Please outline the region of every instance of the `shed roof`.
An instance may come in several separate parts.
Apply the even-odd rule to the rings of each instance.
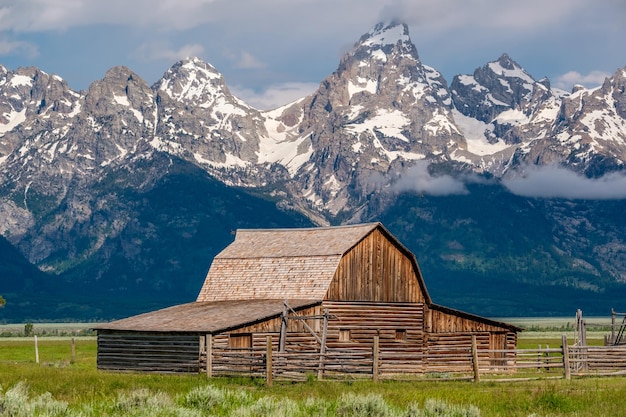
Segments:
[[[282,315],[285,299],[279,300],[258,300],[236,301],[206,302],[194,302],[175,306],[108,323],[100,324],[93,329],[95,330],[162,332],[217,333],[249,325]],[[286,300],[290,307],[296,310],[319,304],[321,300],[309,300]]]
[[[273,299],[285,298],[292,299],[323,299],[333,278],[342,256],[374,230],[382,226],[379,222],[347,226],[282,229],[238,230],[234,241],[215,257],[197,299],[198,302],[230,300]]]

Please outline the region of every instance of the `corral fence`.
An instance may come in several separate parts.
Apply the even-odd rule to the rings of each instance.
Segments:
[[[434,347],[422,352],[381,349],[375,337],[372,348],[356,349],[329,349],[322,353],[318,352],[286,351],[282,352],[272,351],[271,335],[267,337],[267,347],[239,349],[213,347],[200,356],[200,369],[210,377],[219,376],[241,376],[263,378],[270,384],[275,380],[340,379],[402,379],[425,378],[503,381],[549,378],[561,378],[570,379],[574,376],[601,375],[626,375],[626,346],[568,346],[567,339],[564,335],[559,348],[541,347],[534,349],[497,350],[487,349],[478,349],[475,339],[470,347]]]

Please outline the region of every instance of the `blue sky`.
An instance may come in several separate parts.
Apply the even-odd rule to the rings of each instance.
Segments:
[[[12,71],[22,66],[34,66],[63,77],[74,90],[87,89],[90,83],[103,77],[107,69],[117,65],[126,65],[150,84],[155,83],[172,64],[188,56],[196,56],[212,64],[224,75],[227,84],[236,95],[258,108],[273,108],[312,92],[323,79],[337,68],[341,56],[378,21],[399,18],[409,25],[411,38],[418,50],[422,62],[440,71],[449,82],[454,74],[471,74],[474,69],[507,53],[537,79],[547,76],[554,86],[568,90],[577,82],[593,88],[619,68],[626,66],[626,0],[256,0],[0,0],[0,63]]]

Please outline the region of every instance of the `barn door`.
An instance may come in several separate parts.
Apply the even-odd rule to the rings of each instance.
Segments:
[[[494,332],[490,334],[489,344],[489,348],[491,351],[490,355],[491,359],[491,364],[494,366],[506,366],[506,333],[496,333]]]
[[[252,333],[242,333],[240,334],[229,334],[229,348],[236,349],[252,349]]]

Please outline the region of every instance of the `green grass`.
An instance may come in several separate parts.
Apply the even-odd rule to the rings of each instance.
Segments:
[[[33,339],[0,339],[0,415],[48,415],[119,416],[128,415],[183,416],[225,416],[229,415],[252,416],[471,416],[610,416],[623,415],[626,392],[626,379],[618,377],[528,381],[475,383],[463,381],[424,380],[416,381],[387,381],[376,383],[369,381],[311,381],[299,383],[276,382],[268,388],[262,380],[225,378],[206,379],[203,375],[167,375],[105,372],[96,370],[96,339],[76,339],[76,358],[72,363],[70,340],[39,338],[40,365],[35,363]],[[559,347],[560,337],[553,339],[539,339],[545,343]],[[11,404],[22,407],[25,414],[7,411]],[[536,341],[525,336],[519,340],[532,344]],[[43,404],[49,404],[52,410],[43,410]]]

